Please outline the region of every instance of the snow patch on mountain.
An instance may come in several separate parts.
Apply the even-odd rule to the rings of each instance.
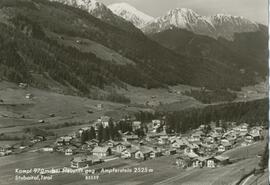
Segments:
[[[128,21],[129,21],[135,25],[136,27],[141,28],[145,26],[148,23],[154,20],[154,18],[138,10],[132,6],[127,3],[118,3],[110,5],[108,7],[112,12]]]
[[[170,29],[172,26],[194,32],[194,33],[202,35],[206,35],[214,38],[223,37],[227,39],[232,40],[235,33],[248,32],[254,32],[258,30],[260,25],[247,19],[243,17],[220,14],[213,16],[205,17],[207,16],[202,16],[190,9],[184,8],[177,8],[170,11],[166,15],[157,18],[152,22],[148,24],[141,29],[146,33],[155,33]]]

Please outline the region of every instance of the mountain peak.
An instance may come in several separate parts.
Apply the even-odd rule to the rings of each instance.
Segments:
[[[114,14],[107,6],[102,3],[95,0],[48,0],[51,1],[58,2],[66,5],[81,9],[87,12],[93,16],[107,23],[126,31],[132,32],[140,34],[142,32],[133,25],[132,24],[121,17]]]
[[[134,7],[127,3],[118,3],[110,5],[108,7],[112,12],[130,22],[133,23],[136,27],[141,28],[153,20],[154,20],[154,18],[140,11]]]
[[[90,13],[99,9],[105,9],[106,7],[105,5],[95,0],[51,0],[49,1],[54,1],[65,4],[71,6],[75,7],[80,8],[89,12]]]
[[[176,8],[169,11],[163,16],[156,19],[150,24],[146,25],[143,29],[144,32],[149,33],[154,33],[163,31],[169,29],[172,25],[178,28],[185,29],[194,33],[202,35],[206,35],[214,38],[223,37],[230,40],[234,39],[234,33],[249,32],[254,32],[259,29],[259,25],[256,23],[245,18],[241,16],[235,16],[227,14],[218,14],[213,16],[205,17],[207,16],[202,16],[197,13],[191,9],[185,8]]]
[[[202,16],[201,16],[194,11],[190,9],[186,8],[176,8],[167,12],[167,14],[163,16],[156,19],[152,23],[148,24],[144,29],[143,27],[143,31],[150,33],[156,32],[160,32],[171,28],[171,26],[173,26],[179,28],[188,30],[198,34],[207,35],[212,35],[214,31],[214,27],[213,26],[209,20]]]

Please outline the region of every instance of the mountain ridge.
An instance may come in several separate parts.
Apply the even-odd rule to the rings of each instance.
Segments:
[[[108,6],[108,8],[112,10],[112,12],[128,21],[132,22],[134,25],[140,29],[146,25],[148,23],[154,20],[154,18],[140,11],[127,3],[116,3]]]
[[[133,24],[127,21],[123,18],[114,14],[107,6],[100,2],[95,0],[47,0],[49,1],[59,3],[77,8],[78,8],[85,11],[89,13],[95,17],[107,23],[127,31],[138,34],[142,34],[140,30],[136,28]]]
[[[41,0],[2,0],[0,3],[0,11],[1,15],[0,24],[0,71],[1,77],[5,80],[16,82],[26,82],[34,86],[43,86],[42,81],[37,76],[44,78],[52,79],[65,86],[72,86],[80,92],[86,94],[93,88],[98,88],[102,89],[108,86],[123,87],[127,84],[138,87],[149,88],[154,88],[167,87],[171,85],[184,84],[212,89],[226,88],[237,89],[244,86],[256,83],[254,71],[248,71],[244,74],[240,73],[239,69],[229,65],[231,61],[215,60],[210,58],[198,56],[194,57],[176,52],[159,44],[143,34],[135,34],[119,27],[112,25],[93,16],[82,9],[64,5],[59,3]],[[105,61],[99,56],[100,52],[109,51],[111,50],[129,61],[123,65],[118,65],[117,62],[110,61],[110,56]],[[244,53],[252,51],[252,48],[240,49],[248,43],[249,35],[240,34],[239,45],[234,47]],[[94,53],[92,49],[92,43],[97,43],[100,47],[94,48],[97,53]],[[257,50],[254,50],[252,55],[256,56]],[[257,36],[255,34],[252,39],[256,40]]]

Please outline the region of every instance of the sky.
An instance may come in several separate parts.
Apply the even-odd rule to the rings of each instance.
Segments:
[[[107,5],[115,3],[126,2],[145,13],[146,13],[154,17],[158,17],[163,15],[171,9],[176,8],[188,8],[192,9],[196,12],[201,15],[214,15],[218,13],[229,14],[233,15],[242,16],[254,21],[265,24],[268,24],[268,0],[97,0]]]

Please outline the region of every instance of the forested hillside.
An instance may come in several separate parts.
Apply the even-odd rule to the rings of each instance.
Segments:
[[[239,89],[239,86],[256,83],[254,71],[248,71],[244,74],[240,73],[238,68],[228,67],[218,60],[214,60],[203,57],[194,57],[184,54],[177,53],[160,45],[139,32],[129,32],[101,21],[88,13],[79,9],[63,5],[59,3],[42,0],[2,0],[0,3],[0,12],[1,16],[0,21],[0,63],[1,67],[0,70],[1,78],[15,82],[26,82],[34,86],[47,86],[38,79],[34,77],[37,73],[45,78],[54,80],[66,86],[70,86],[76,89],[83,94],[88,94],[92,87],[104,88],[107,85],[115,85],[119,87],[123,87],[127,84],[147,88],[166,87],[167,85],[184,84],[196,86],[204,86],[211,89],[226,88]],[[80,40],[93,41],[113,50],[119,54],[131,60],[135,64],[118,65],[114,62],[101,59],[91,52],[85,52],[72,45],[79,44],[83,45]],[[66,37],[74,39],[74,43],[67,46],[61,43],[66,41]],[[54,38],[50,35],[56,35]]]

